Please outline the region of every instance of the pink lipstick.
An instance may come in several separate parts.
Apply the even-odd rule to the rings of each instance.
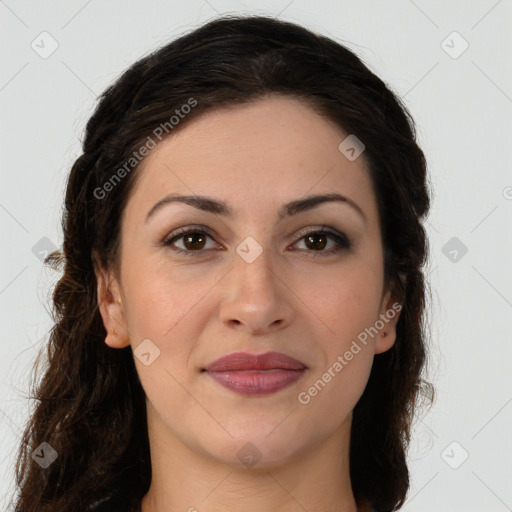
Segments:
[[[287,355],[276,352],[268,352],[260,355],[238,352],[223,357],[215,361],[203,370],[217,382],[227,388],[244,395],[260,395],[272,393],[291,385],[302,377],[307,369],[305,364]]]

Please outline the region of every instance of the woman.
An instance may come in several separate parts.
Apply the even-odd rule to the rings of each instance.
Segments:
[[[424,330],[426,237],[422,222],[429,209],[425,158],[415,139],[413,121],[396,96],[350,51],[338,43],[293,24],[268,17],[227,17],[214,20],[135,63],[103,95],[87,127],[82,152],[70,172],[65,202],[63,252],[51,255],[49,261],[64,268],[54,294],[56,316],[48,347],[48,367],[35,393],[39,402],[24,435],[17,466],[19,493],[16,512],[111,511],[330,511],[397,510],[404,503],[409,484],[406,453],[426,355]]]

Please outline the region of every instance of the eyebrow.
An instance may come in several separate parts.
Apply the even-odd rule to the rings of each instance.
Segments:
[[[169,194],[153,205],[146,215],[146,222],[158,211],[166,205],[178,202],[186,204],[203,211],[225,216],[233,216],[232,209],[223,201],[206,196],[192,195]],[[281,219],[315,208],[325,203],[332,202],[337,202],[347,204],[360,214],[362,218],[366,221],[365,215],[361,208],[351,199],[339,193],[328,193],[330,194],[313,195],[289,202],[281,207],[278,213],[278,218]]]

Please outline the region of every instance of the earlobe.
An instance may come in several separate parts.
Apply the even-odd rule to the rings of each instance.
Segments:
[[[97,294],[98,306],[106,332],[105,343],[112,348],[124,348],[130,344],[126,323],[123,304],[120,295],[120,289],[118,281],[111,270],[107,271],[103,269],[96,270],[97,286]]]
[[[374,353],[379,354],[387,351],[392,348],[396,339],[396,333],[394,329],[392,333],[385,331],[381,332],[376,340]]]
[[[386,297],[384,300],[384,306],[381,310],[379,317],[376,323],[379,327],[382,326],[379,333],[376,338],[374,348],[374,353],[377,354],[385,352],[392,348],[396,340],[396,327],[402,307],[400,303],[394,299],[390,292],[387,292]]]

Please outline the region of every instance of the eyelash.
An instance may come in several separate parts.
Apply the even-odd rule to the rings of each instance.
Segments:
[[[328,256],[339,252],[343,250],[349,250],[352,246],[352,241],[345,235],[334,230],[326,229],[324,225],[320,230],[313,230],[302,233],[296,243],[311,235],[324,235],[336,242],[337,246],[327,251],[323,250],[318,251],[303,249],[296,250],[312,253],[310,257]],[[174,242],[191,234],[199,234],[209,236],[213,241],[213,237],[205,227],[191,227],[181,228],[173,232],[161,242],[161,245],[171,248],[175,253],[194,257],[200,255],[206,251],[202,249],[194,251],[171,247]]]

